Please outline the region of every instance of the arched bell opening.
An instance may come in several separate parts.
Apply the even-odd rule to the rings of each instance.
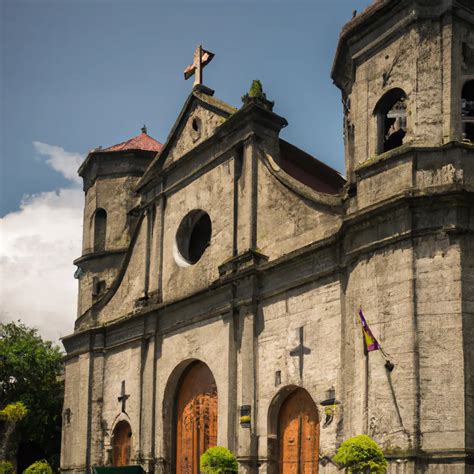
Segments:
[[[172,459],[169,472],[193,474],[199,474],[199,468],[200,456],[210,447],[217,446],[218,410],[218,395],[216,383],[213,374],[206,364],[198,360],[193,360],[176,368],[169,381],[165,395],[164,418],[164,424],[168,420],[172,422],[173,430],[167,435],[171,438],[171,442],[168,446],[172,452]],[[169,403],[165,401],[168,397],[172,398],[172,413],[169,417]]]
[[[127,421],[123,420],[118,422],[113,431],[112,440],[112,460],[113,466],[125,466],[130,465],[132,431],[130,425]]]
[[[377,136],[376,152],[379,154],[392,150],[402,145],[407,131],[407,97],[404,91],[399,88],[394,88],[383,95],[378,102],[374,110],[374,114],[376,122]]]
[[[273,474],[317,474],[319,466],[319,449],[320,425],[317,407],[311,396],[303,387],[289,386],[281,390],[273,400],[269,410],[268,419],[268,442],[269,472]]]
[[[461,104],[461,116],[462,126],[463,140],[470,143],[474,143],[474,80],[468,80],[464,85],[462,89]]]
[[[107,220],[107,213],[103,208],[99,208],[94,212],[93,223],[94,221],[93,230],[94,234],[93,247],[94,252],[104,251],[106,247]]]

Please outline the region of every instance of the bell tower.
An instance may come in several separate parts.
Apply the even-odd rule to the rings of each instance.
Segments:
[[[403,147],[440,147],[452,141],[474,143],[474,3],[469,0],[376,0],[373,4],[346,24],[341,33],[332,70],[333,81],[341,89],[344,113],[345,157],[346,172],[349,182],[354,182],[356,169],[365,162],[376,159],[387,153],[397,153]]]
[[[136,221],[134,210],[141,200],[135,190],[137,183],[153,159],[162,147],[160,143],[148,135],[145,125],[139,135],[126,141],[110,147],[93,149],[79,169],[79,174],[84,180],[85,202],[83,229],[83,243],[82,256],[74,261],[78,268],[76,275],[79,281],[78,318],[99,301],[114,280],[122,263],[131,240]]]

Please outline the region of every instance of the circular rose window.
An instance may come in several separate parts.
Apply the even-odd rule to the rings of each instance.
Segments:
[[[177,264],[184,267],[196,264],[200,260],[206,249],[210,244],[212,232],[212,224],[209,216],[204,210],[193,210],[185,216],[178,227],[174,248],[174,257]]]

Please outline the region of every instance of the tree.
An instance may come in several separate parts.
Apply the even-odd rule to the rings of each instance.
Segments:
[[[387,466],[387,462],[381,449],[376,442],[366,435],[358,435],[343,442],[339,448],[336,455],[333,459],[335,462],[347,468],[350,473],[374,473],[381,474],[386,472]]]
[[[218,447],[212,447],[206,450],[206,452],[202,454],[200,461],[200,469],[206,474],[230,474],[238,472],[238,465],[235,457],[230,450],[224,447]]]
[[[22,422],[26,417],[28,413],[28,410],[21,400],[20,402],[12,403],[8,404],[4,409],[0,410],[0,460],[5,460],[14,457],[18,449],[19,437],[18,428],[18,424]],[[0,474],[2,474],[2,469],[0,466]]]
[[[20,442],[26,444],[30,443],[39,446],[44,455],[54,465],[58,465],[60,446],[61,416],[63,397],[62,364],[62,355],[60,349],[48,341],[44,341],[38,334],[36,329],[29,328],[19,321],[0,325],[0,409],[4,409],[7,405],[22,402],[27,409],[27,413],[22,423],[17,426],[20,431]]]

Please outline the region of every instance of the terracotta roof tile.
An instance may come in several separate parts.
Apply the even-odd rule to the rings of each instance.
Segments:
[[[316,191],[328,194],[337,194],[342,190],[345,180],[337,171],[295,146],[284,140],[280,139],[280,159],[278,163],[285,172],[302,183],[310,187]]]
[[[377,11],[387,4],[392,2],[392,0],[374,0],[372,4],[370,4],[367,8],[357,15],[343,26],[340,36],[344,36],[347,32],[351,30],[358,25],[362,23],[371,16]]]
[[[138,150],[159,152],[163,148],[163,144],[162,144],[147,134],[143,130],[141,134],[126,141],[120,143],[101,150],[99,151],[106,152],[119,151],[134,150]]]

